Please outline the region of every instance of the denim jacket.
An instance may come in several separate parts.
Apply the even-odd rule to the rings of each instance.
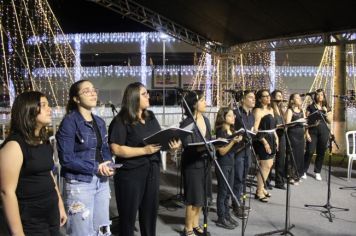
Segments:
[[[67,179],[87,182],[91,182],[92,178],[98,171],[98,167],[99,163],[95,160],[97,140],[94,128],[89,122],[85,121],[83,116],[76,110],[66,115],[62,121],[56,136],[59,160],[62,168],[61,171],[61,176]],[[112,160],[108,144],[108,138],[106,129],[106,125],[103,119],[95,115],[93,115],[101,134],[102,140],[102,144],[101,153],[104,161]]]

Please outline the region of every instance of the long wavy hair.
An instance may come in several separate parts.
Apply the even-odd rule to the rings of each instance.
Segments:
[[[135,124],[139,122],[140,118],[139,116],[138,118],[138,114],[140,107],[140,88],[145,86],[141,83],[139,82],[135,82],[128,85],[125,90],[124,93],[122,101],[122,105],[120,110],[118,114],[118,117],[126,124]],[[145,108],[142,112],[141,119],[145,119],[149,117],[149,113]]]
[[[224,125],[226,122],[226,116],[229,111],[232,111],[232,109],[228,107],[221,107],[218,112],[216,117],[215,126],[215,131],[219,129],[223,129]],[[233,131],[234,129],[234,125],[230,125],[230,131],[234,132]]]
[[[268,94],[270,94],[269,90],[265,89],[260,89],[262,90],[258,90],[256,94],[256,103],[255,108],[262,108],[262,104],[260,100],[262,99],[263,92],[268,92]],[[269,103],[268,108],[271,108],[271,104],[270,105]]]
[[[297,95],[299,95],[299,93],[294,93],[290,95],[288,104],[288,108],[292,110],[293,112],[293,106],[295,105],[294,101],[294,97]],[[302,109],[302,106],[300,105],[297,107],[300,109]]]
[[[317,103],[317,94],[322,92],[324,97],[323,101],[322,102],[322,106],[324,106],[328,109],[329,109],[327,101],[326,95],[323,89],[318,89],[314,92],[316,92],[313,97],[314,104],[315,103]]]
[[[195,112],[197,108],[196,106],[198,101],[203,97],[204,97],[204,92],[200,90],[193,90],[195,91],[190,91],[186,94],[185,99],[187,103],[188,107],[184,104],[183,108],[184,106],[185,115],[189,115],[189,113],[188,108],[190,109],[193,115],[194,115]]]
[[[78,104],[74,101],[74,97],[78,97],[79,96],[80,86],[83,82],[91,82],[88,80],[79,80],[72,84],[69,90],[69,99],[66,108],[66,112],[67,114],[73,111],[78,109]]]
[[[47,132],[45,127],[42,127],[39,133],[39,137],[35,135],[35,131],[37,123],[36,120],[41,111],[41,107],[40,102],[42,97],[46,97],[43,93],[36,91],[31,91],[22,93],[16,97],[11,110],[10,134],[18,133],[24,138],[25,142],[31,145],[38,145],[41,141],[44,142],[48,140]]]

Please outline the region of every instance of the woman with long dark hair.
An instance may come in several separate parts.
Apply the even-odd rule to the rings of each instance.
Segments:
[[[201,91],[191,91],[186,94],[185,98],[187,103],[184,107],[185,113],[188,116],[180,124],[181,129],[193,125],[193,119],[196,121],[198,127],[193,128],[193,134],[182,140],[183,147],[184,149],[182,155],[182,166],[185,202],[186,207],[184,235],[190,236],[199,235],[203,235],[203,228],[199,225],[199,221],[202,208],[204,205],[204,198],[209,195],[209,191],[206,186],[209,178],[210,168],[211,164],[205,147],[193,147],[189,146],[189,143],[203,142],[199,133],[199,129],[206,140],[211,140],[211,129],[209,121],[203,114],[206,109],[206,103],[204,93]],[[188,108],[192,112],[193,118],[189,116]]]
[[[53,155],[53,150],[46,133],[46,126],[50,124],[51,120],[51,109],[45,95],[40,92],[34,91],[29,92],[25,92],[17,96],[12,107],[10,129],[9,135],[2,145],[0,152],[0,181],[2,202],[5,214],[9,227],[11,235],[41,235],[60,236],[59,229],[66,221],[67,217],[64,208],[63,202],[56,183],[53,176],[52,170],[54,166]]]
[[[257,188],[255,198],[262,202],[268,202],[268,198],[272,196],[264,187],[264,180],[266,180],[270,172],[273,165],[273,160],[278,149],[278,137],[275,131],[272,130],[276,128],[276,122],[274,116],[273,110],[271,106],[271,99],[269,91],[265,89],[257,91],[256,98],[256,106],[254,110],[254,115],[255,119],[254,130],[255,132],[262,131],[258,136],[258,140],[254,144],[256,153],[259,159],[260,168],[262,173],[258,172],[257,175]]]
[[[111,123],[109,129],[109,141],[112,152],[116,157],[116,163],[124,165],[116,173],[114,178],[116,199],[119,216],[119,236],[133,236],[134,232],[137,210],[139,213],[140,233],[144,236],[152,236],[156,235],[156,224],[158,212],[159,194],[160,156],[159,152],[161,148],[158,144],[145,145],[143,139],[160,130],[161,128],[153,112],[148,110],[149,104],[149,94],[143,84],[136,82],[128,85],[125,90],[123,97],[121,110]],[[171,149],[176,149],[180,147],[180,142],[172,140],[169,145]]]
[[[286,189],[285,187],[286,171],[286,140],[284,128],[283,127],[279,129],[277,129],[276,134],[277,132],[279,142],[278,145],[278,150],[276,150],[275,167],[275,187],[281,189]],[[282,91],[278,90],[274,90],[271,94],[273,101],[272,100],[272,105],[274,116],[276,121],[276,125],[282,125],[284,117],[285,109],[282,105],[283,105],[283,95]]]
[[[314,171],[316,180],[321,181],[322,179],[320,174],[329,137],[329,129],[326,124],[323,120],[321,116],[323,116],[325,121],[329,124],[331,123],[331,119],[328,115],[329,109],[326,98],[325,93],[322,89],[318,89],[314,95],[313,99],[313,103],[307,107],[306,115],[308,118],[308,125],[311,126],[306,132],[306,139],[307,139],[305,155],[304,156],[304,173],[302,177],[304,179],[308,178],[306,174],[309,168],[310,163],[314,152],[316,151],[317,156],[315,160]]]
[[[292,181],[291,181],[294,185],[298,185],[301,177],[304,172],[304,153],[301,151],[305,149],[305,130],[303,122],[305,117],[305,114],[302,108],[302,99],[298,93],[294,93],[290,95],[287,113],[286,116],[286,123],[288,123],[299,120],[302,121],[288,128],[288,137],[290,141],[291,147],[293,151],[293,155],[296,167],[295,172],[299,174],[292,177]],[[289,163],[293,167],[295,164]],[[290,155],[290,160],[292,160],[291,157]]]
[[[66,226],[68,235],[76,236],[89,235],[111,235],[110,230],[109,207],[110,197],[109,176],[113,175],[113,170],[110,165],[112,161],[107,139],[106,125],[103,119],[92,113],[92,109],[97,106],[98,92],[91,82],[87,80],[80,80],[71,85],[69,92],[69,100],[67,106],[67,114],[63,119],[56,135],[59,159],[61,166],[61,176],[65,178],[64,191],[67,211],[69,220]]]

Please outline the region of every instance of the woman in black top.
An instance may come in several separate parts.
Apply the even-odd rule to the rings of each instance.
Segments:
[[[120,219],[119,222],[119,236],[133,236],[137,211],[139,211],[139,219],[141,236],[152,236],[156,235],[156,223],[158,210],[159,184],[160,145],[145,145],[143,139],[160,130],[160,126],[152,111],[146,110],[149,106],[149,95],[143,84],[136,82],[128,85],[124,92],[121,109],[118,115],[112,121],[109,128],[109,141],[112,152],[116,157],[116,163],[124,164],[114,175],[116,200]],[[170,146],[173,150],[180,146],[179,142],[171,141]]]
[[[193,134],[182,140],[183,147],[184,149],[182,155],[182,167],[184,187],[184,193],[186,209],[185,216],[185,225],[184,234],[192,236],[197,235],[203,235],[203,228],[199,225],[199,221],[201,210],[204,205],[204,196],[208,195],[205,188],[207,178],[209,178],[210,168],[210,164],[208,154],[205,149],[205,147],[191,147],[187,145],[190,143],[203,142],[199,133],[198,129],[194,126],[192,118],[189,116],[184,120],[182,121],[180,127],[183,128],[192,126],[193,130]],[[190,91],[185,97],[188,106],[184,107],[186,116],[188,113],[188,107],[191,111],[198,126],[202,134],[206,140],[211,140],[211,130],[209,121],[203,114],[206,109],[206,103],[204,93],[201,91]]]
[[[278,149],[278,137],[275,131],[272,131],[276,128],[276,124],[274,116],[273,110],[270,105],[271,103],[270,95],[268,90],[262,89],[257,92],[256,97],[256,107],[254,110],[255,121],[254,128],[254,132],[261,131],[268,131],[272,130],[271,132],[263,132],[258,135],[258,141],[255,142],[254,145],[257,156],[258,155],[262,176],[259,171],[257,174],[257,188],[255,197],[262,202],[268,202],[268,198],[272,195],[264,189],[264,181],[268,176],[273,165],[273,160]]]
[[[51,121],[51,109],[44,94],[32,91],[20,94],[15,100],[12,108],[11,115],[10,133],[0,149],[0,177],[1,195],[5,214],[9,227],[11,235],[59,235],[59,227],[65,224],[67,218],[62,199],[52,173],[54,164],[53,159],[53,151],[46,134],[46,127]]]
[[[322,89],[318,89],[315,94],[313,99],[313,103],[307,107],[306,115],[308,118],[308,125],[311,126],[306,132],[306,137],[307,141],[306,146],[306,151],[304,157],[304,172],[303,179],[306,179],[306,174],[308,170],[313,154],[316,148],[317,156],[315,160],[314,171],[316,180],[321,181],[322,179],[320,174],[329,137],[329,130],[326,123],[322,119],[321,114],[327,123],[331,124],[331,119],[328,115],[329,110],[327,103],[325,94]]]
[[[286,189],[284,185],[285,185],[285,181],[286,175],[285,171],[286,169],[286,139],[284,129],[283,127],[276,131],[279,141],[278,147],[279,147],[277,151],[276,149],[275,168],[275,187],[281,189]],[[274,112],[274,116],[276,121],[276,125],[282,125],[283,123],[284,116],[285,112],[285,108],[282,105],[284,104],[282,100],[283,100],[283,95],[281,91],[279,90],[274,90],[271,94],[273,100],[272,105],[272,107]]]
[[[231,195],[221,173],[215,167],[218,185],[217,204],[217,211],[218,219],[215,225],[228,229],[234,229],[238,225],[236,221],[231,217],[230,212],[229,200]],[[236,144],[242,140],[242,136],[240,135],[234,138],[226,145],[217,149],[217,160],[226,179],[231,187],[233,186],[234,182],[234,164],[235,154],[237,150],[237,146]],[[218,110],[215,126],[216,134],[216,138],[227,138],[232,135],[233,135],[235,119],[235,115],[232,109],[227,107],[223,107]]]
[[[305,116],[304,112],[302,109],[302,101],[300,95],[297,93],[295,93],[290,95],[288,108],[286,118],[286,123],[289,123],[298,120],[302,121],[301,122],[289,127],[288,130],[288,135],[293,152],[293,156],[295,161],[296,167],[296,173],[298,173],[298,177],[294,176],[292,183],[298,186],[300,178],[303,174],[304,170],[304,153],[301,151],[305,149],[305,131],[303,123]],[[295,165],[290,165],[293,166]]]

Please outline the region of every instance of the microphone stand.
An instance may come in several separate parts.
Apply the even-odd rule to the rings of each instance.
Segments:
[[[282,125],[286,139],[286,142],[289,149],[288,150],[286,154],[287,159],[286,161],[285,168],[285,172],[287,176],[287,180],[286,199],[285,220],[285,225],[284,229],[277,230],[268,232],[262,234],[258,234],[259,236],[266,235],[271,235],[279,233],[282,235],[293,235],[290,231],[291,229],[295,227],[295,225],[294,224],[290,224],[290,180],[292,173],[288,174],[288,165],[291,161],[292,159],[292,165],[294,168],[298,179],[300,178],[299,174],[297,170],[297,166],[295,160],[292,146],[289,137],[286,123],[284,118],[282,114],[281,108],[277,105],[279,113],[280,113],[282,119]]]
[[[327,201],[325,205],[313,205],[305,204],[305,207],[321,207],[327,209],[323,211],[321,211],[329,220],[329,222],[333,222],[332,218],[336,216],[331,213],[331,209],[337,209],[343,211],[349,211],[349,209],[345,208],[335,207],[330,204],[331,192],[330,183],[331,185],[331,166],[332,146],[333,141],[334,143],[339,150],[339,147],[335,140],[335,138],[333,134],[332,136],[330,129],[327,125],[326,121],[323,114],[321,112],[316,105],[316,103],[313,103],[318,115],[322,118],[322,122],[326,125],[329,135],[329,153],[328,158],[329,156],[328,165],[328,178],[327,185],[328,183]]]
[[[184,92],[183,90],[179,89],[177,89],[178,94],[181,96],[183,104],[184,104],[186,109],[187,109],[188,116],[193,120],[194,126],[198,131],[198,134],[203,141],[204,143],[205,148],[208,153],[210,160],[213,160],[226,185],[227,185],[229,191],[233,198],[236,203],[237,206],[241,206],[240,205],[236,197],[233,192],[231,187],[228,182],[219,164],[215,155],[215,148],[212,144],[208,144],[205,138],[202,134],[187,103],[185,99]],[[207,175],[209,170],[208,169],[208,160],[205,160],[204,189],[204,203],[203,212],[204,218],[203,222],[204,234],[206,236],[208,236],[207,227],[208,206],[207,195]]]
[[[252,138],[250,134],[247,131],[246,125],[241,112],[239,105],[239,101],[237,101],[236,97],[239,93],[236,93],[232,95],[233,99],[234,106],[238,108],[236,109],[241,121],[242,126],[244,130],[244,136],[246,140],[245,141],[247,144],[244,151],[245,153],[245,161],[248,161],[247,154],[247,148],[250,148],[252,155],[250,156],[253,156],[258,170],[260,174],[263,181],[264,187],[266,187],[266,182],[264,178],[263,177],[261,169],[257,159],[257,156],[253,147],[252,142]],[[244,211],[246,203],[246,178],[245,178],[247,171],[245,168],[245,164],[244,166],[243,175],[243,185],[242,210]],[[245,230],[247,226],[247,223],[245,226],[245,217],[242,217],[241,235],[244,236]],[[248,222],[249,213],[248,213],[246,222],[247,220]],[[235,195],[235,200],[237,203],[237,199]]]
[[[115,117],[115,113],[118,114],[118,110],[117,112],[115,105],[111,103],[110,102],[110,106],[112,111],[113,117]]]

